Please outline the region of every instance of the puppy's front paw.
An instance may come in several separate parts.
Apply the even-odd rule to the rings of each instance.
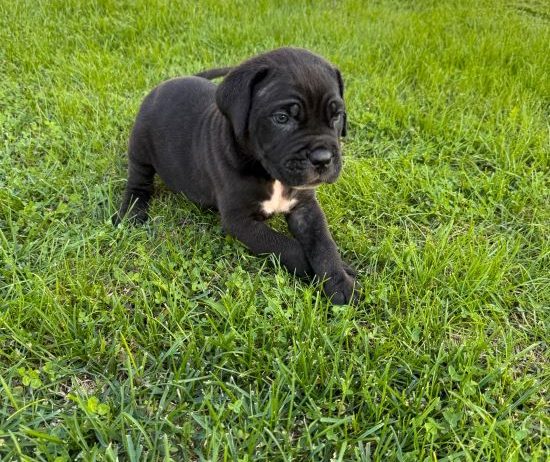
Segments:
[[[351,277],[355,279],[355,278],[357,275],[357,271],[352,267],[348,264],[344,262],[342,262],[343,268],[346,273]]]
[[[131,210],[127,212],[122,212],[120,211],[111,216],[111,220],[112,224],[116,227],[125,219],[130,223],[136,225],[141,225],[145,223],[148,219],[148,213],[144,210]]]
[[[359,286],[355,279],[349,275],[347,271],[343,271],[340,275],[333,277],[325,282],[324,289],[327,296],[331,298],[332,303],[336,305],[351,304],[356,305],[359,301]]]

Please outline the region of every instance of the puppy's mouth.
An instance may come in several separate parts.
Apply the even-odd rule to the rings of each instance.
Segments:
[[[295,189],[314,189],[324,183],[333,183],[339,175],[341,165],[339,156],[335,155],[330,165],[322,166],[315,166],[307,159],[291,159],[284,162],[278,169],[277,167],[279,179],[283,183]]]
[[[293,186],[292,189],[301,190],[312,190],[318,188],[324,182],[318,181],[303,185]]]
[[[341,168],[341,154],[339,150],[332,146],[329,149],[324,147],[315,149],[307,148],[301,148],[282,158],[279,150],[271,152],[263,152],[261,156],[261,163],[269,175],[286,186],[291,188],[304,190],[316,188],[324,183],[331,183],[335,182],[339,175]]]
[[[294,171],[281,173],[274,175],[274,178],[277,179],[287,186],[294,189],[303,190],[314,189],[325,183],[331,183],[335,182],[338,176],[339,172],[336,168],[329,171],[321,173],[309,170],[301,172]]]

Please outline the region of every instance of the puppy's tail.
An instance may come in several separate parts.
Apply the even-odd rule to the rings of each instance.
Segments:
[[[195,75],[195,76],[205,78],[210,80],[227,75],[233,68],[234,67],[223,67],[221,68],[216,68],[200,72],[196,74]]]

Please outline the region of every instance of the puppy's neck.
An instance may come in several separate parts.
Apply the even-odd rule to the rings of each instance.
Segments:
[[[227,136],[233,140],[233,146],[225,151],[224,152],[224,156],[229,165],[243,175],[247,176],[251,176],[265,180],[271,181],[273,179],[259,161],[252,146],[245,140],[238,139],[226,118],[222,116],[222,122],[225,126]]]

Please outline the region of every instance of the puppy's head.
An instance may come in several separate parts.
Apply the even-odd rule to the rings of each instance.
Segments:
[[[238,66],[228,74],[217,90],[216,99],[218,107],[230,122],[238,143],[249,146],[265,170],[275,179],[290,187],[311,188],[321,183],[335,181],[340,172],[342,163],[339,137],[346,135],[346,116],[343,98],[343,82],[339,71],[324,59],[304,49],[282,48],[255,57]]]

